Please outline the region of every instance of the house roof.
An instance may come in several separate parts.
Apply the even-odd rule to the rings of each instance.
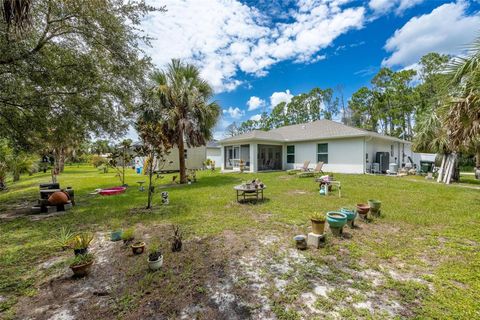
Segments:
[[[221,148],[221,147],[218,142],[218,140],[210,140],[209,142],[208,140],[206,147],[209,148]]]
[[[330,120],[323,119],[307,123],[287,126],[267,131],[255,130],[219,141],[220,144],[224,144],[232,142],[240,142],[256,140],[279,142],[295,142],[317,140],[354,137],[371,137],[385,139],[392,141],[403,142],[409,143],[407,141],[373,132],[345,125],[341,123]]]

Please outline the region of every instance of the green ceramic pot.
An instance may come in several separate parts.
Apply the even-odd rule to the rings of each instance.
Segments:
[[[347,215],[341,212],[337,212],[333,211],[327,213],[327,221],[329,224],[331,228],[342,228],[347,222]]]

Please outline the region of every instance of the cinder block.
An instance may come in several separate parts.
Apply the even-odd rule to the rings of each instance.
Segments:
[[[41,207],[37,206],[35,206],[31,208],[31,213],[34,214],[40,214],[41,212]]]
[[[307,244],[308,246],[312,246],[316,248],[324,247],[326,243],[326,235],[324,234],[320,235],[312,233],[309,233],[307,239]]]
[[[46,209],[46,213],[52,213],[57,212],[57,207],[55,206],[47,206],[45,207]]]

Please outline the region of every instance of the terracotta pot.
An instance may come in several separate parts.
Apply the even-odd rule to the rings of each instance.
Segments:
[[[131,246],[133,254],[137,254],[135,255],[142,254],[144,252],[145,246],[145,242],[136,242],[131,245]]]
[[[85,276],[89,273],[91,265],[93,264],[93,261],[89,261],[91,262],[81,265],[77,265],[73,266],[71,265],[70,267],[76,277],[83,277]]]
[[[324,233],[325,224],[325,220],[322,221],[318,220],[311,219],[312,227],[312,231],[315,235],[316,234],[320,235]]]
[[[356,205],[357,211],[360,215],[364,215],[368,214],[368,213],[370,209],[370,207],[366,204],[358,204]]]
[[[60,205],[67,204],[69,200],[69,196],[68,193],[62,191],[58,191],[53,193],[49,196],[48,201],[51,205]]]

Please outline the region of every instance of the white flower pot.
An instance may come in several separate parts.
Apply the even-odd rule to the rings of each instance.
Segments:
[[[163,264],[163,256],[160,257],[160,258],[155,261],[150,261],[147,259],[149,267],[152,270],[157,270],[161,268]]]

